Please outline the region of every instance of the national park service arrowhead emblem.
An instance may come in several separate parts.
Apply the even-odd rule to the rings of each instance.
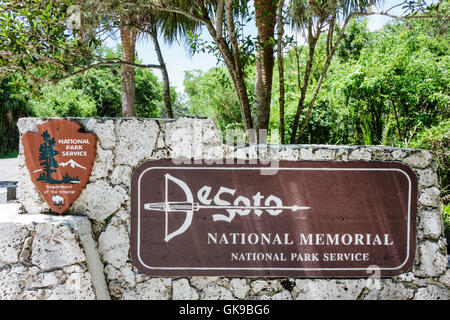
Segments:
[[[22,137],[22,142],[24,150],[26,164],[32,181],[52,210],[58,213],[62,213],[68,209],[72,203],[76,200],[87,183],[92,170],[96,153],[96,146],[97,138],[95,134],[91,133],[86,133],[81,125],[74,121],[66,119],[54,119],[37,126],[38,133],[32,132],[25,133]]]

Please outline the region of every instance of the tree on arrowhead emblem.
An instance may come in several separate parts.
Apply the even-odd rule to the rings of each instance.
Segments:
[[[38,181],[45,181],[49,183],[55,182],[51,177],[51,173],[56,172],[55,168],[58,168],[58,164],[54,157],[60,153],[54,149],[55,145],[55,139],[49,135],[48,131],[44,131],[42,135],[44,139],[44,143],[40,145],[39,152],[39,157],[40,165],[43,166],[43,173],[39,176]]]

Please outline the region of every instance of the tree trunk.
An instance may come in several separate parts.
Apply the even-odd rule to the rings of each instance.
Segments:
[[[278,4],[277,11],[277,23],[278,27],[277,52],[278,65],[279,79],[279,106],[280,128],[281,144],[285,144],[285,127],[284,112],[285,99],[284,76],[284,69],[282,47],[282,40],[284,32],[283,17],[283,12],[284,0],[280,0]]]
[[[241,114],[244,125],[244,129],[245,131],[253,129],[253,123],[251,115],[249,98],[248,97],[247,88],[245,82],[244,74],[242,69],[234,69],[232,77],[234,86],[237,93],[240,106]]]
[[[304,77],[302,86],[300,90],[300,96],[298,104],[296,113],[294,119],[293,127],[290,140],[291,144],[295,143],[295,140],[299,123],[300,116],[303,109],[305,97],[306,97],[306,92],[309,84],[309,80],[314,58],[315,49],[320,34],[318,31],[316,36],[313,35],[312,27],[312,23],[311,19],[308,23],[308,42],[309,52],[308,59],[306,64]]]
[[[255,0],[254,3],[256,15],[256,26],[257,26],[259,42],[257,50],[256,69],[255,94],[255,109],[257,113],[255,117],[255,129],[268,129],[270,116],[270,106],[272,90],[272,85],[274,61],[274,46],[273,42],[276,20],[276,6],[274,0]]]
[[[299,143],[302,135],[305,129],[311,115],[312,109],[322,84],[327,72],[332,59],[337,48],[339,44],[345,33],[346,28],[349,22],[353,15],[349,15],[346,19],[342,27],[338,37],[334,45],[330,44],[329,53],[326,60],[322,70],[321,75],[317,84],[311,101],[308,108],[307,114],[302,123],[298,138],[297,139],[297,143]],[[330,25],[333,26],[328,32],[330,33],[334,32],[334,20],[336,19],[336,16],[333,16],[333,20]]]
[[[248,97],[243,70],[235,65],[235,61],[233,60],[233,56],[230,52],[229,49],[223,39],[220,39],[217,43],[220,50],[224,59],[229,72],[233,82],[234,87],[236,91],[240,107],[243,125],[246,132],[251,129],[253,129],[253,123],[251,115],[250,107],[250,103]],[[255,141],[249,141],[249,143],[253,143]]]
[[[244,74],[243,67],[240,60],[239,47],[234,23],[233,6],[233,0],[226,0],[224,1],[219,1],[218,6],[221,9],[217,11],[216,29],[208,14],[206,7],[200,2],[199,4],[202,11],[203,17],[201,20],[205,25],[212,38],[213,38],[224,60],[231,77],[238,97],[244,130],[248,133],[248,130],[253,129],[253,120],[251,116],[251,111]],[[226,18],[226,27],[228,31],[230,39],[229,44],[224,39],[222,33],[225,20]],[[224,12],[222,10],[222,5],[224,5]],[[253,141],[249,141],[249,143],[253,143]],[[223,14],[225,12],[225,18]]]
[[[312,109],[324,79],[331,61],[332,55],[329,55],[322,70],[321,75],[317,84],[311,101],[310,102],[307,113],[304,119],[303,120],[297,140],[298,145],[299,143],[304,131],[311,115]]]
[[[401,131],[400,126],[399,118],[397,110],[395,106],[394,100],[390,99],[391,104],[393,108],[396,120],[397,129],[398,131],[399,137],[401,141],[404,141]]]
[[[174,118],[171,102],[170,91],[170,85],[169,78],[166,65],[161,51],[157,37],[157,33],[156,28],[152,28],[150,35],[153,41],[158,60],[161,66],[161,70],[163,83],[163,98],[166,110],[166,114],[168,118]]]
[[[127,117],[135,117],[135,71],[134,66],[123,64],[122,67],[122,116]],[[125,26],[120,28],[122,49],[122,60],[127,62],[134,63],[135,61],[135,48],[136,38],[137,32],[131,28]]]
[[[244,129],[247,133],[249,129],[253,129],[253,121],[251,115],[251,111],[243,69],[245,67],[241,65],[239,46],[234,21],[232,0],[226,0],[224,4],[225,13],[227,24],[226,23],[230,39],[231,51],[226,42],[222,36],[222,24],[225,20],[217,21],[216,25],[219,33],[215,33],[216,37],[212,34],[223,56],[233,81],[234,86],[236,90],[240,106],[242,120],[244,125]],[[249,143],[254,142],[251,136]]]

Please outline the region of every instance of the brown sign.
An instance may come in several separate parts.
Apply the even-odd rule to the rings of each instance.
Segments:
[[[176,165],[169,160],[148,161],[136,169],[132,176],[131,197],[132,206],[131,227],[132,261],[142,273],[154,276],[191,276],[195,275],[246,276],[339,277],[368,277],[377,269],[381,276],[393,276],[406,272],[412,265],[415,256],[417,179],[413,171],[405,165],[395,162],[299,162],[281,161],[275,174],[263,174],[273,170],[270,166],[250,165],[204,164]]]
[[[74,121],[63,119],[59,120],[51,120],[38,126],[38,133],[30,132],[25,133],[22,138],[26,164],[30,173],[31,179],[41,194],[52,210],[58,213],[62,213],[67,210],[79,195],[87,183],[91,172],[96,154],[96,145],[97,137],[92,133],[88,133],[84,132],[80,124]]]

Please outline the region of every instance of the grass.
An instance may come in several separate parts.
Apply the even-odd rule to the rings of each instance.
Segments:
[[[18,155],[18,151],[16,150],[12,150],[8,151],[0,151],[0,159],[12,158],[16,158]]]

